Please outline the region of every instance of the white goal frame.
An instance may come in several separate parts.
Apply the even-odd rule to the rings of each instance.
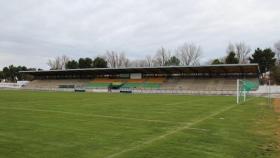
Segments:
[[[245,81],[240,79],[237,79],[236,95],[236,96],[237,96],[236,99],[236,103],[239,104],[240,104],[243,99],[243,102],[245,102],[247,98],[247,94],[248,92],[244,89],[239,88],[245,86],[240,84],[244,84]]]

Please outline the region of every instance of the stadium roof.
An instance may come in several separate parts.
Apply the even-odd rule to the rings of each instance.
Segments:
[[[154,74],[174,74],[187,73],[185,74],[192,73],[226,73],[224,74],[231,73],[251,73],[258,74],[259,72],[259,68],[258,64],[222,64],[218,65],[214,65],[194,66],[175,66],[153,67],[142,67],[120,68],[95,68],[77,69],[57,70],[53,70],[31,71],[21,71],[21,73],[37,76],[38,74],[39,76],[46,75],[72,75],[82,74],[93,75],[120,74],[133,73]]]

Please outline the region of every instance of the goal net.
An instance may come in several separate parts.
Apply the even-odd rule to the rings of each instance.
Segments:
[[[258,88],[259,84],[251,81],[246,80],[242,80],[238,79],[237,82],[237,104],[239,104],[245,102],[248,98],[248,93],[253,90],[256,90]]]

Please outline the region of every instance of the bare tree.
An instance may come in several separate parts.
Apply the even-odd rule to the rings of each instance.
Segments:
[[[169,60],[171,56],[171,52],[168,50],[167,50],[163,47],[159,49],[156,53],[155,58],[154,56],[154,61],[155,65],[160,66],[164,66],[168,60]]]
[[[242,64],[247,63],[248,61],[248,57],[251,51],[251,50],[250,46],[247,45],[243,42],[239,42],[241,43],[238,43],[235,45],[236,49],[236,53],[238,60],[239,58],[239,63]]]
[[[129,59],[126,57],[125,53],[119,53],[115,51],[107,51],[106,54],[106,60],[108,64],[109,67],[113,68],[128,67],[129,65]]]
[[[251,50],[250,46],[247,45],[243,42],[239,42],[241,43],[237,43],[235,44],[229,43],[229,44],[226,51],[227,55],[233,52],[233,53],[237,55],[236,56],[238,59],[240,64],[243,64],[248,63],[249,53],[250,55]]]
[[[47,63],[47,64],[51,70],[55,70],[60,69],[59,66],[60,64],[58,59],[56,58],[53,60],[49,59]]]
[[[118,67],[128,67],[129,66],[129,62],[130,62],[128,58],[127,59],[126,54],[122,52],[123,53],[118,54]]]
[[[59,56],[57,57],[53,60],[50,59],[47,63],[47,64],[50,68],[52,70],[61,70],[66,68],[66,63],[70,60],[68,59],[70,58],[65,55],[64,55],[60,57]]]
[[[280,64],[280,41],[279,41],[274,44],[277,60],[277,63]]]
[[[109,67],[112,68],[117,68],[118,56],[118,54],[114,51],[107,51],[106,54],[106,58],[105,58],[107,62]]]
[[[230,43],[229,44],[227,48],[226,53],[228,54],[232,52],[236,53],[236,49],[234,44]]]
[[[70,58],[65,55],[62,55],[61,58],[61,67],[64,71],[66,69],[66,65],[70,60]]]
[[[177,48],[177,58],[180,59],[181,63],[181,65],[199,65],[199,61],[202,55],[202,52],[201,47],[194,44],[190,44],[186,43]]]
[[[145,58],[147,66],[146,64],[147,67],[152,67],[153,65],[153,60],[151,56],[149,55],[148,54]]]

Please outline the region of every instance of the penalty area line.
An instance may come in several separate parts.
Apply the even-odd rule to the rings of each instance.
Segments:
[[[187,129],[191,129],[192,126],[202,122],[220,114],[229,110],[235,107],[236,107],[235,103],[234,105],[228,106],[228,107],[218,111],[214,113],[202,118],[195,121],[184,126],[180,126],[176,128],[169,130],[165,133],[143,142],[130,148],[127,148],[119,152],[113,154],[106,157],[104,158],[114,158],[121,155],[126,153],[132,151],[142,148],[153,143],[164,139],[170,136],[179,132]]]

